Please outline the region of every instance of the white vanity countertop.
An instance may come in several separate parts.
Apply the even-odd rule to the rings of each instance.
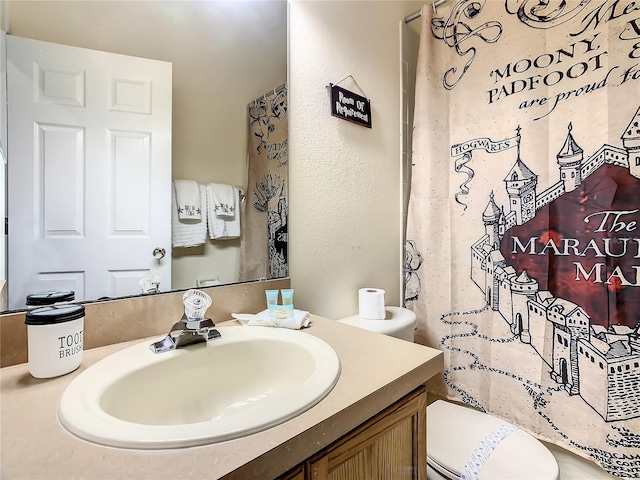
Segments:
[[[269,479],[280,475],[339,438],[369,418],[422,384],[443,369],[443,357],[440,351],[356,328],[312,315],[311,327],[303,330],[322,339],[335,349],[341,361],[341,375],[334,389],[317,405],[289,421],[261,432],[238,439],[206,446],[181,449],[148,451],[120,449],[98,446],[76,438],[61,427],[56,416],[57,406],[64,390],[77,374],[106,356],[133,344],[148,340],[138,340],[84,351],[81,368],[67,375],[47,380],[34,379],[29,373],[27,363],[0,369],[1,396],[0,401],[0,476],[3,480],[22,479],[169,479],[182,478]]]

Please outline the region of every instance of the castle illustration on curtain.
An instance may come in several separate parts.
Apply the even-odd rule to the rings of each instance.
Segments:
[[[418,66],[412,183],[405,253],[405,304],[427,320],[416,334],[418,341],[445,350],[447,362],[441,383],[432,384],[434,391],[512,421],[543,439],[556,443],[598,463],[612,475],[624,478],[640,478],[640,3],[627,0],[459,0],[448,2],[422,24],[421,55],[428,55]],[[436,245],[451,246],[445,255]],[[438,104],[436,90],[447,100]]]
[[[629,287],[640,287],[640,265],[632,265],[640,256],[640,238],[630,236],[638,223],[638,209],[625,203],[635,200],[635,192],[640,191],[640,132],[637,113],[622,136],[623,148],[605,145],[587,157],[573,137],[570,123],[565,143],[556,155],[560,180],[542,191],[538,191],[538,178],[521,159],[519,147],[515,163],[504,179],[509,200],[508,211],[497,205],[492,192],[482,216],[485,232],[471,247],[470,277],[482,291],[490,308],[500,313],[520,341],[530,345],[549,367],[551,378],[571,395],[579,395],[606,421],[623,420],[640,416],[640,388],[626,388],[640,385],[640,341],[637,330],[640,325],[640,295]],[[580,384],[587,377],[600,388],[580,389]],[[607,209],[601,210],[601,200],[606,200]]]

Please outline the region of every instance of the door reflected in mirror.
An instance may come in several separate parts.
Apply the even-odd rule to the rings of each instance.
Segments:
[[[112,80],[108,94],[125,99],[120,106],[129,116],[148,119],[153,99],[169,104],[169,131],[163,143],[147,124],[125,119],[123,111],[98,136],[103,144],[93,142],[93,133],[81,121],[94,122],[82,105],[96,101],[91,92],[78,90],[90,76],[90,70],[42,58],[34,63],[41,90],[48,94],[59,93],[64,85],[79,94],[80,104],[69,107],[56,122],[40,117],[26,106],[10,102],[7,145],[9,213],[8,290],[18,292],[9,304],[10,310],[24,308],[24,293],[54,289],[76,290],[76,301],[141,294],[140,277],[155,273],[153,266],[166,266],[160,282],[160,292],[203,286],[286,276],[287,215],[288,211],[286,109],[286,1],[54,1],[7,1],[6,10],[9,21],[7,44],[10,51],[13,36],[66,46],[134,57],[169,66],[170,95],[165,93],[144,103],[146,83],[135,69],[150,70],[145,66],[131,66],[105,76]],[[209,228],[220,218],[209,217],[206,238],[196,246],[172,248],[171,227],[171,179],[188,179],[204,186],[215,184],[236,187],[240,234],[232,238],[216,237]],[[33,134],[27,149],[32,186],[27,191],[32,202],[12,201],[15,185],[11,182],[26,126]],[[102,243],[83,252],[76,240],[90,236],[91,229],[104,229],[107,238],[130,235],[149,240],[155,230],[164,230],[166,236],[141,247],[115,247]],[[88,270],[113,253],[117,253],[98,282],[99,287],[88,289]],[[37,241],[28,254],[19,252],[12,234],[18,238],[26,224]],[[72,242],[64,252],[40,241],[62,239]],[[36,275],[12,277],[29,262]],[[148,213],[153,205],[166,212],[156,221]],[[168,156],[170,166],[162,167],[151,155]],[[164,258],[153,255],[156,248],[166,250]],[[88,154],[90,145],[97,145],[98,154]],[[62,146],[62,154],[52,152],[53,145]],[[144,110],[131,113],[131,106],[142,106]],[[28,67],[7,65],[21,72]],[[95,169],[93,184],[86,179]],[[49,109],[53,101],[41,98]],[[102,214],[94,207],[103,202]],[[127,255],[139,261],[126,263]],[[11,131],[22,122],[23,130]],[[142,92],[142,101],[132,95]],[[76,68],[80,75],[68,75]],[[100,190],[105,199],[98,200]]]

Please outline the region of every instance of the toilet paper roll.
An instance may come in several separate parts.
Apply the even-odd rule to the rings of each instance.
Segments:
[[[371,288],[363,288],[359,290],[359,317],[363,319],[374,320],[382,320],[386,317],[384,298],[385,291],[381,289]]]

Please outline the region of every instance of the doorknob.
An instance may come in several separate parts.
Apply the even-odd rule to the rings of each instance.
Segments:
[[[153,256],[157,259],[159,260],[165,257],[166,253],[166,251],[165,249],[160,247],[156,247],[153,251]]]

